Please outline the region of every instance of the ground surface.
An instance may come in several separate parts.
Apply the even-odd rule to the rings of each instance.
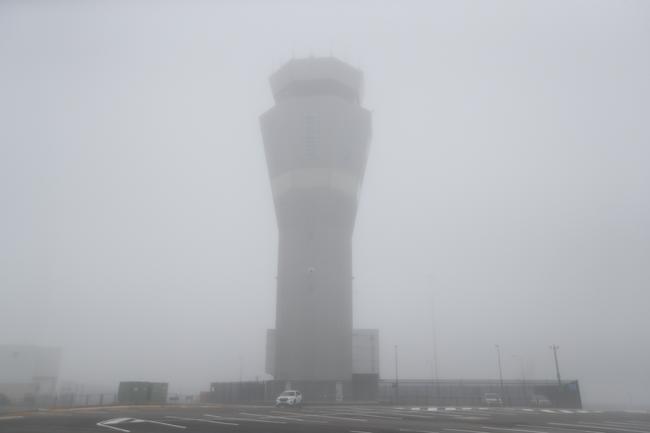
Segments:
[[[190,406],[171,405],[155,407],[131,407],[123,406],[42,411],[10,415],[0,415],[0,433],[56,433],[91,432],[95,433],[186,432],[237,433],[241,432],[280,433],[290,432],[325,433],[384,433],[389,432],[410,433],[551,433],[650,433],[650,413],[642,411],[628,412],[606,412],[582,410],[449,407],[445,408],[425,407],[347,406],[305,406],[301,409],[280,409],[270,406],[221,405],[202,406],[196,405]]]

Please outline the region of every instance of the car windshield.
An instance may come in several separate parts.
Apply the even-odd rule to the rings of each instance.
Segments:
[[[295,394],[295,392],[293,391],[286,391],[282,393],[281,396],[294,396]]]

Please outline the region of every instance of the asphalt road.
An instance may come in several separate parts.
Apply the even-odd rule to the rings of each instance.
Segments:
[[[305,406],[301,409],[280,409],[270,406],[220,405],[170,406],[119,406],[95,408],[63,409],[0,416],[0,433],[63,433],[80,432],[105,433],[118,432],[127,433],[154,432],[269,433],[313,432],[318,433],[383,433],[391,432],[408,433],[550,433],[650,433],[650,412],[608,412],[547,409],[499,408],[474,408],[466,407],[444,408],[422,407],[348,406]]]

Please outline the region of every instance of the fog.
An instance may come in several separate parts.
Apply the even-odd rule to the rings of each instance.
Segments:
[[[278,233],[258,117],[273,105],[268,76],[293,57],[334,56],[364,71],[364,106],[372,111],[373,134],[354,233],[354,327],[379,328],[381,378],[394,378],[393,346],[398,345],[400,378],[431,378],[435,327],[439,378],[498,378],[495,343],[502,348],[504,378],[552,379],[556,376],[550,344],[557,344],[561,377],[579,380],[585,406],[635,408],[650,405],[650,265],[650,4],[642,1],[344,2],[98,2],[0,2],[0,344],[29,344],[62,347],[61,380],[113,387],[121,380],[167,380],[172,390],[195,393],[208,388],[210,381],[264,378],[266,328],[274,328]]]

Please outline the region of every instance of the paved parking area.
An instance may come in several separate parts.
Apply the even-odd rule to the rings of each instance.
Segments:
[[[305,406],[301,409],[281,409],[271,406],[209,405],[173,406],[124,406],[55,410],[0,416],[0,433],[80,432],[107,433],[172,432],[176,431],[224,433],[251,432],[380,433],[392,432],[409,433],[551,433],[650,433],[650,415],[647,411],[609,412],[582,410],[513,408],[381,406]]]

